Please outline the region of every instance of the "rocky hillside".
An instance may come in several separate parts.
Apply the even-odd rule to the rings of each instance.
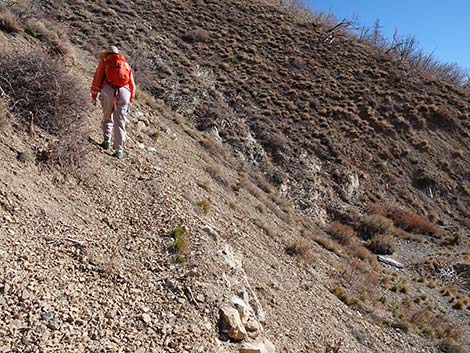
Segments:
[[[0,352],[439,352],[465,352],[469,337],[470,273],[468,237],[470,193],[469,113],[468,92],[421,72],[417,72],[344,33],[334,32],[333,42],[327,24],[286,13],[282,6],[259,1],[62,1],[17,2],[0,8],[0,65],[12,68],[0,75]],[[87,89],[97,61],[96,52],[112,43],[126,51],[140,89],[130,120],[126,158],[120,162],[98,148],[100,112],[86,104]],[[25,110],[33,96],[21,77],[40,77],[37,68],[46,71],[77,81],[30,82],[52,100],[41,109]],[[77,115],[72,132],[59,121],[72,122]],[[65,83],[70,84],[73,95],[64,95]],[[64,109],[80,102],[82,109]],[[14,59],[25,66],[18,72]]]
[[[286,191],[307,213],[324,218],[331,210],[353,205],[360,208],[368,202],[412,207],[422,214],[431,214],[447,225],[468,218],[469,191],[469,96],[467,92],[430,76],[415,72],[384,54],[348,36],[337,33],[332,44],[327,28],[319,23],[288,16],[278,7],[266,5],[259,1],[224,0],[220,1],[139,1],[136,6],[119,2],[65,2],[66,6],[51,1],[44,9],[44,13],[55,18],[68,29],[75,45],[96,49],[117,42],[135,61],[136,74],[143,87],[196,125],[200,130],[216,126],[221,139],[252,163],[261,167],[272,183]]]

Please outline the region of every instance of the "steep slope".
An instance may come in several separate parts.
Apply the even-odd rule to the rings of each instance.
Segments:
[[[216,126],[222,139],[267,173],[271,181],[287,190],[304,211],[325,218],[325,213],[352,204],[360,208],[367,202],[394,204],[414,208],[421,213],[432,214],[447,225],[468,218],[469,188],[468,182],[469,150],[468,92],[426,75],[417,72],[349,36],[338,34],[331,45],[324,25],[299,20],[284,14],[278,8],[259,1],[139,1],[137,6],[108,2],[71,2],[66,6],[57,7],[50,3],[47,11],[68,27],[73,40],[78,45],[99,48],[115,42],[129,53],[135,62],[136,72],[143,87],[194,122],[201,129]]]
[[[38,157],[53,137],[37,128],[32,137],[15,117],[8,117],[1,130],[0,239],[0,351],[125,352],[238,352],[241,346],[220,332],[219,310],[247,294],[260,322],[266,313],[261,336],[270,339],[281,352],[435,352],[439,338],[456,336],[460,328],[449,324],[441,336],[430,337],[416,334],[427,329],[404,326],[397,303],[415,315],[415,307],[405,306],[405,289],[413,296],[437,297],[431,286],[405,287],[404,282],[421,274],[421,267],[413,271],[418,257],[437,256],[440,249],[432,242],[399,241],[405,271],[377,265],[367,254],[364,261],[349,258],[347,247],[331,244],[316,224],[352,205],[362,210],[368,201],[399,204],[435,212],[437,219],[446,225],[459,223],[467,215],[468,143],[466,92],[434,79],[403,74],[403,67],[341,34],[333,44],[323,42],[324,28],[299,22],[274,7],[251,1],[216,1],[108,2],[35,2],[38,15],[58,20],[75,43],[75,64],[69,67],[78,80],[89,83],[97,59],[89,53],[113,41],[130,52],[139,83],[158,100],[140,92],[129,126],[128,157],[120,163],[97,148],[99,111],[92,112],[87,122],[92,129],[86,155],[87,166],[72,175],[43,163]],[[52,51],[47,41],[22,32],[15,36],[0,33],[1,49],[40,46]],[[456,323],[462,323],[463,339],[468,339],[468,310],[447,312]],[[343,295],[338,284],[360,291],[364,305]],[[183,226],[188,230],[180,249],[171,232]],[[464,243],[452,253],[461,262],[469,243]],[[447,321],[439,315],[424,323],[438,326]],[[251,166],[264,171],[277,188],[268,184]],[[446,170],[435,168],[436,164],[453,154]],[[420,112],[405,113],[419,102],[429,106]],[[459,113],[454,117],[440,114],[443,106]],[[449,310],[445,299],[435,311]],[[429,145],[410,143],[429,138]],[[287,196],[298,207],[294,208],[282,197]],[[386,286],[390,276],[398,285]],[[436,303],[424,299],[423,307]]]
[[[163,106],[157,115],[146,106],[137,106],[129,126],[128,158],[121,162],[100,151],[93,142],[100,134],[94,132],[89,147],[87,169],[81,169],[79,178],[45,166],[34,157],[40,138],[29,136],[16,122],[2,121],[0,150],[1,156],[1,246],[0,347],[3,352],[51,351],[68,352],[237,352],[240,346],[220,339],[217,326],[219,310],[239,292],[234,277],[248,290],[254,306],[255,291],[266,317],[263,336],[272,340],[279,351],[300,352],[322,351],[335,346],[354,352],[382,351],[411,352],[434,351],[422,338],[382,328],[340,302],[329,290],[330,277],[339,258],[314,244],[316,268],[285,254],[285,247],[298,236],[296,226],[286,224],[269,209],[260,207],[267,198],[260,189],[256,196],[242,189],[234,193],[231,188],[239,179],[239,173],[225,166],[234,163],[228,155],[224,157],[208,155],[198,132],[171,120],[176,116],[166,114]],[[177,262],[173,251],[174,241],[167,233],[178,226],[187,227],[191,249],[182,264]],[[78,78],[92,68],[93,58],[78,51],[77,58],[84,60],[74,69]],[[211,208],[206,216],[196,204],[204,199]],[[0,35],[16,48],[26,43]],[[92,113],[89,123],[95,127],[100,119]],[[157,142],[148,135],[156,130],[159,136]],[[233,261],[233,256],[242,261],[243,269]]]

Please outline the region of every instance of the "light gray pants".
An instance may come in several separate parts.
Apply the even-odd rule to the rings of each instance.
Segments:
[[[124,147],[126,136],[125,125],[127,120],[127,116],[130,110],[130,92],[127,88],[123,87],[115,89],[109,85],[105,85],[100,92],[99,98],[102,106],[103,114],[102,128],[103,130],[103,136],[105,140],[110,140],[114,129],[113,148],[116,149]]]

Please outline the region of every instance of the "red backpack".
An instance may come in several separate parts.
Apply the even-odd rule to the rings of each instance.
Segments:
[[[114,87],[122,87],[127,86],[129,82],[131,77],[131,70],[129,65],[128,65],[124,56],[120,54],[112,54],[105,57],[104,61],[105,67],[105,73],[106,79],[109,84]]]

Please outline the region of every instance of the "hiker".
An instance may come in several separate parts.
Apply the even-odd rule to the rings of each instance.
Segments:
[[[107,151],[111,144],[111,136],[114,128],[113,142],[114,156],[120,159],[124,154],[123,150],[126,137],[125,125],[128,114],[135,95],[135,85],[132,70],[125,58],[119,51],[117,47],[111,46],[99,54],[100,61],[94,75],[91,90],[91,95],[93,103],[96,107],[96,99],[99,92],[99,98],[103,112],[103,117],[102,126],[104,139],[100,146]]]

